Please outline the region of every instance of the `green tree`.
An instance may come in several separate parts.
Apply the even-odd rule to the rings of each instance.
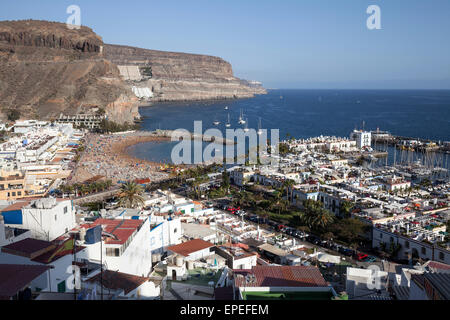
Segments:
[[[353,203],[347,200],[345,200],[340,202],[340,215],[345,218],[349,218],[351,215],[351,210],[353,209],[354,205]]]
[[[127,182],[121,186],[121,189],[119,195],[119,205],[126,208],[134,208],[143,207],[144,205],[143,191],[143,187],[133,182]]]

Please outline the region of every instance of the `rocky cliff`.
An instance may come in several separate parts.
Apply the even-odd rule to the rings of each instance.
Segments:
[[[90,29],[86,27],[76,30],[68,29],[65,24],[43,21],[26,20],[28,21],[0,21],[0,116],[4,119],[8,110],[18,108],[21,112],[22,117],[27,118],[50,119],[58,117],[61,113],[68,114],[89,112],[90,107],[100,107],[105,109],[111,120],[118,122],[133,122],[135,118],[139,117],[138,108],[138,101],[127,84],[121,79],[117,66],[106,59],[102,56],[103,40]]]
[[[231,64],[218,57],[204,55],[169,52],[106,44],[104,48],[104,54],[107,59],[118,65],[136,65],[149,70],[151,76],[142,86],[149,86],[155,94],[153,101],[201,100],[208,99],[225,99],[251,97],[257,94],[266,94],[265,88],[259,87],[250,87],[246,82],[234,77]]]
[[[233,76],[232,66],[221,58],[201,55],[167,52],[104,44],[101,38],[88,27],[71,30],[61,23],[43,21],[28,20],[24,21],[0,21],[0,118],[5,119],[5,114],[12,109],[19,109],[24,118],[50,119],[57,117],[62,113],[67,114],[83,112],[92,107],[104,107],[111,120],[122,123],[130,122],[139,117],[138,108],[139,102],[131,89],[132,83],[126,82],[120,74],[117,65],[139,65],[147,76],[138,86],[150,87],[155,94],[154,101],[196,100],[250,97],[256,94],[266,93],[262,87],[253,87]]]

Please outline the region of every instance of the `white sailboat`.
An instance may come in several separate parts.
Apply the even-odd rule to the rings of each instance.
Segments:
[[[228,128],[231,127],[230,119],[230,115],[228,112],[228,120],[226,124],[224,125]]]
[[[214,125],[216,126],[220,124],[220,120],[219,122],[216,116],[215,119],[213,122]]]
[[[226,105],[224,109],[227,110],[230,108],[227,106]]]
[[[261,121],[261,117],[259,118],[258,129],[257,134],[260,135],[263,133],[262,128]]]
[[[241,112],[239,118],[239,124],[245,124],[246,122],[243,117],[243,111],[241,108]]]
[[[248,132],[249,131],[248,124],[248,119],[246,119],[245,126],[243,130],[244,132]]]

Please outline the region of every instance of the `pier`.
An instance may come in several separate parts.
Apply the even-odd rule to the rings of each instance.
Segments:
[[[228,145],[235,144],[235,141],[224,138],[217,137],[200,134],[195,134],[191,132],[181,137],[186,138],[193,140],[201,140],[205,142],[211,142],[219,144]],[[171,138],[175,130],[156,130],[154,131],[139,131],[127,132],[126,135],[143,136],[147,136],[167,138]]]

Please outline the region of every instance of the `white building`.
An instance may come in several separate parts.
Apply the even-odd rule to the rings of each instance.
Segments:
[[[351,135],[351,138],[356,141],[356,146],[360,149],[362,149],[366,147],[371,147],[371,132],[364,131],[360,130],[354,130]]]
[[[152,265],[150,239],[150,220],[120,219],[98,219],[93,223],[81,225],[80,228],[70,231],[80,233],[80,244],[86,247],[86,255],[78,257],[95,262],[103,261],[106,269],[144,277],[149,276]],[[98,237],[95,241],[87,240],[85,236],[89,230],[101,226],[103,230],[102,235],[102,242]]]
[[[154,263],[158,254],[163,254],[166,250],[168,246],[176,245],[181,242],[182,232],[181,220],[178,218],[165,219],[163,216],[158,216],[152,215],[150,218],[150,249],[154,258]]]
[[[49,242],[47,241],[29,238],[21,241],[10,244],[1,248],[0,261],[4,264],[35,265],[53,266],[47,272],[33,282],[34,286],[34,290],[38,291],[57,292],[64,293],[73,291],[68,284],[68,279],[73,276],[72,269],[72,263],[74,260],[73,249],[66,250],[60,249],[64,246],[65,240]],[[85,248],[81,247],[76,247],[76,255],[83,255]]]
[[[44,240],[51,241],[64,234],[75,227],[75,209],[71,200],[58,199],[52,198],[43,198],[38,200],[23,202],[17,202],[2,210],[3,215],[7,214],[10,222],[6,225],[11,227],[30,230],[33,238]]]
[[[153,300],[159,298],[161,292],[160,286],[151,281],[148,277],[142,277],[115,271],[106,270],[88,279],[82,284],[85,289],[95,290],[97,299],[99,298],[99,294],[102,285],[104,294],[111,295],[116,299],[148,300]]]
[[[13,228],[5,226],[3,217],[0,213],[0,247],[5,246],[9,244],[23,240],[31,237],[31,230]]]
[[[398,258],[408,260],[412,258],[419,258],[423,260],[431,260],[447,264],[450,264],[450,251],[437,245],[413,239],[396,232],[391,232],[382,227],[378,227],[374,226],[372,233],[372,248],[381,248],[383,242],[389,248],[391,242],[400,246],[398,254]]]

